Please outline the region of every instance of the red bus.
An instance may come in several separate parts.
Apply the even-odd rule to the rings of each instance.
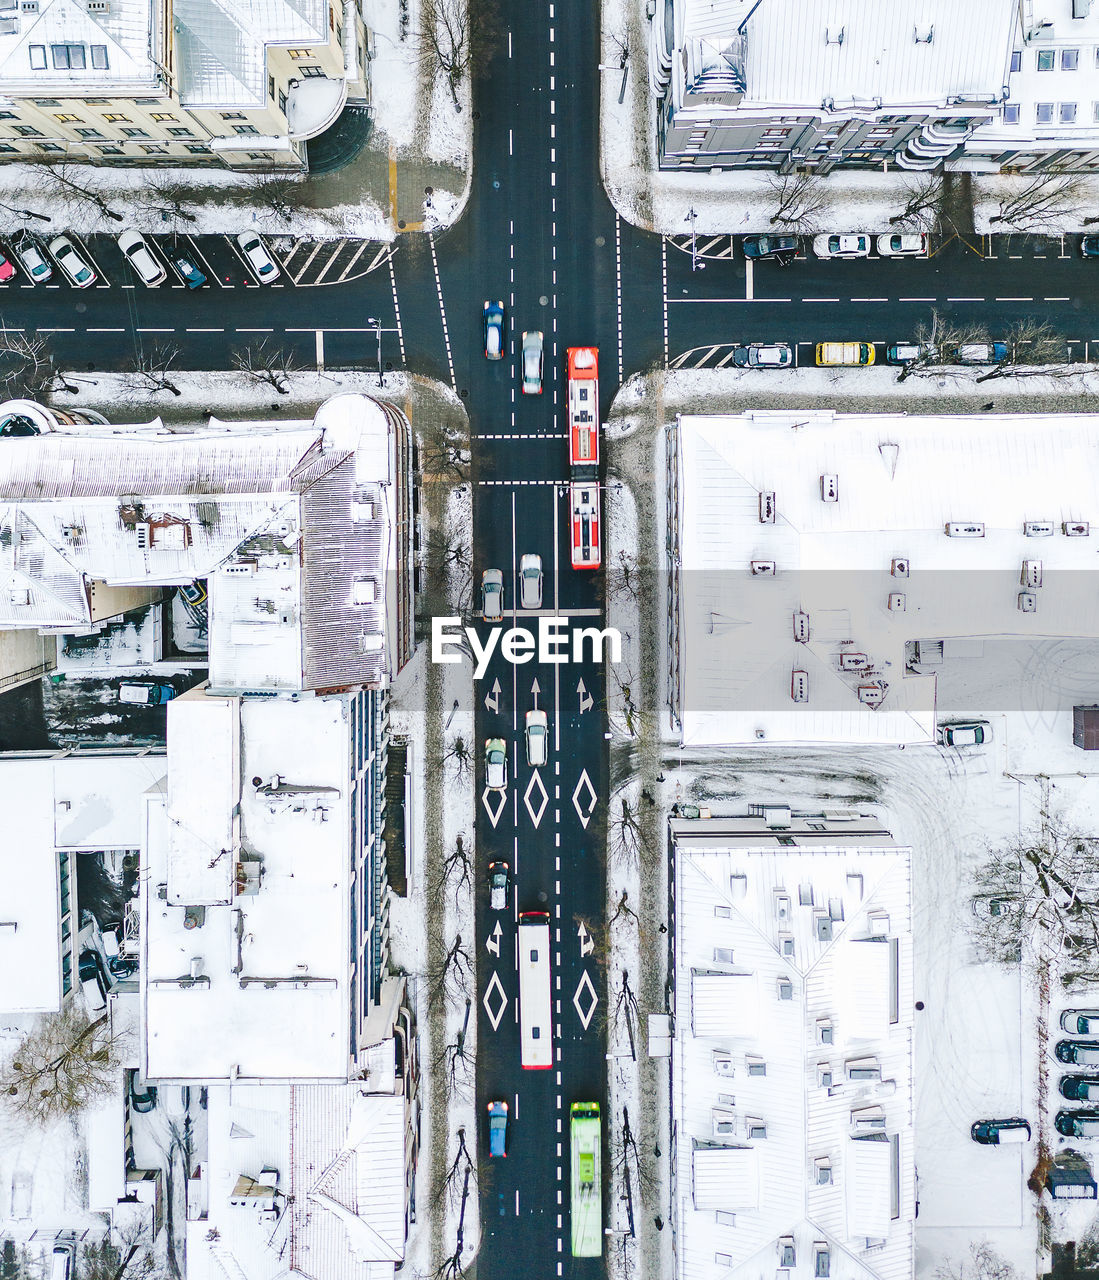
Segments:
[[[571,563],[574,569],[598,569],[601,563],[600,491],[596,480],[588,481],[575,481],[569,486]]]
[[[597,468],[599,464],[599,406],[598,383],[598,349],[590,347],[567,348],[567,391],[569,428],[570,468]]]

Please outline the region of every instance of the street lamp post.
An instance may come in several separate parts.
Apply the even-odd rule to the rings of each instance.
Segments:
[[[378,319],[370,317],[367,322],[368,326],[374,330],[377,342],[377,358],[380,386],[384,386],[384,372],[382,362],[382,329]]]

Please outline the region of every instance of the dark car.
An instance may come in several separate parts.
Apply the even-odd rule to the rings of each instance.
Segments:
[[[1031,1129],[1028,1121],[1021,1118],[978,1121],[971,1126],[971,1138],[976,1142],[983,1145],[1002,1145],[1010,1143],[1020,1143],[1029,1141],[1031,1137]]]
[[[1067,1137],[1099,1137],[1099,1109],[1079,1109],[1077,1110],[1063,1110],[1058,1112],[1055,1118],[1055,1127],[1060,1134]]]
[[[742,243],[743,252],[746,258],[756,260],[770,259],[781,265],[787,265],[795,258],[799,245],[797,236],[781,235],[755,235],[745,237]]]
[[[1085,257],[1099,257],[1099,235],[1084,235],[1081,241],[1081,254]]]
[[[129,1081],[128,1089],[130,1104],[133,1109],[140,1113],[148,1113],[155,1108],[157,1101],[157,1089],[141,1078],[136,1070],[128,1071]]]
[[[1089,1040],[1071,1040],[1065,1039],[1057,1042],[1055,1049],[1055,1055],[1058,1060],[1064,1063],[1094,1066],[1099,1066],[1099,1041]]]
[[[1072,1101],[1091,1102],[1099,1102],[1099,1076],[1073,1075],[1066,1075],[1061,1078],[1059,1085],[1059,1091],[1062,1097]]]
[[[190,259],[184,256],[174,256],[171,260],[173,265],[188,289],[197,289],[206,284],[207,278]]]
[[[507,1149],[508,1103],[502,1100],[490,1101],[488,1105],[489,1129],[489,1157],[506,1157]]]
[[[483,309],[483,333],[485,357],[490,360],[499,360],[503,358],[504,332],[504,310],[502,301],[495,302],[485,301]]]

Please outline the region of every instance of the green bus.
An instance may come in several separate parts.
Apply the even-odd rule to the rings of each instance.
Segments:
[[[571,1219],[572,1253],[573,1257],[598,1257],[602,1255],[601,1175],[601,1125],[599,1104],[592,1102],[576,1102],[570,1106],[571,1181]]]

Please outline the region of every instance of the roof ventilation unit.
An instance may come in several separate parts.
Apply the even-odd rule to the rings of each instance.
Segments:
[[[947,537],[980,538],[985,537],[985,526],[983,522],[965,522],[954,521],[946,523],[945,530]]]
[[[1027,537],[1045,537],[1052,536],[1054,532],[1054,523],[1051,521],[1029,521],[1024,523],[1024,535]]]
[[[890,592],[887,601],[887,606],[890,611],[901,612],[906,611],[906,595],[902,592]]]
[[[917,25],[914,29],[914,41],[916,44],[923,43],[928,44],[932,43],[934,31],[933,23],[921,26]]]
[[[810,636],[810,624],[809,615],[801,611],[793,613],[793,637],[796,643],[808,643]]]
[[[826,43],[832,45],[842,45],[845,38],[845,27],[841,26],[830,26],[826,28]]]
[[[793,670],[791,678],[791,698],[796,703],[805,703],[809,701],[808,674],[805,670]]]
[[[1023,591],[1018,594],[1018,608],[1020,612],[1031,614],[1037,612],[1038,602],[1037,595],[1030,591]]]
[[[1088,537],[1090,527],[1088,522],[1078,522],[1072,523],[1066,522],[1062,524],[1062,531],[1065,537]]]
[[[750,562],[750,567],[752,576],[776,576],[777,570],[777,564],[773,561],[762,560],[758,561],[754,560]]]
[[[759,495],[759,523],[775,524],[777,510],[776,503],[776,495],[774,491],[761,491]]]
[[[847,672],[860,670],[865,668],[868,664],[868,657],[866,654],[857,652],[845,652],[840,655],[840,669]]]
[[[884,700],[886,690],[879,684],[859,685],[858,696],[860,703],[872,707],[880,706]]]
[[[1043,573],[1042,560],[1024,560],[1022,564],[1021,577],[1021,584],[1028,589],[1041,588],[1043,580]]]
[[[910,572],[910,561],[906,558],[892,558],[890,574],[894,577],[908,579]]]
[[[831,474],[825,474],[820,476],[821,498],[822,502],[831,503],[838,502],[838,476]]]

